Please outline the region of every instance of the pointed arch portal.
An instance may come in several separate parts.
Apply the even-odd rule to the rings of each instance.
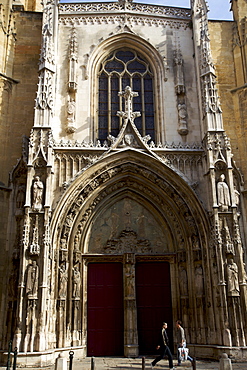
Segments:
[[[155,352],[154,345],[160,323],[165,320],[169,323],[171,338],[173,323],[183,312],[186,321],[191,320],[197,326],[197,317],[192,318],[187,308],[190,297],[198,292],[203,300],[205,292],[204,268],[202,258],[207,226],[206,218],[195,195],[182,178],[151,155],[130,149],[108,154],[79,175],[65,192],[58,205],[52,221],[54,226],[54,243],[57,249],[58,263],[54,265],[57,289],[57,347],[72,345],[83,345],[87,355],[117,355],[136,356],[140,354],[150,354]],[[80,272],[80,283],[76,283],[75,274]],[[68,277],[63,287],[62,272]],[[196,262],[190,262],[196,253],[198,257]],[[197,275],[199,268],[202,273]]]

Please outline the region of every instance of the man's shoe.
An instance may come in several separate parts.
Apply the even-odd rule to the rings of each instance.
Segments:
[[[192,361],[192,369],[195,370],[196,370],[196,358],[194,357]]]

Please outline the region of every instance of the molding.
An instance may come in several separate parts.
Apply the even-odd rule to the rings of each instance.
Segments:
[[[247,88],[247,83],[242,86],[235,88],[229,91],[232,93],[236,92],[240,90],[243,90]]]
[[[112,3],[64,3],[66,4],[60,3],[58,7],[60,15],[63,14],[69,14],[96,13],[115,13],[119,12],[124,13],[139,13],[158,16],[162,17],[175,18],[180,18],[188,20],[192,19],[191,18],[191,10],[187,8],[166,7],[162,6],[144,4],[132,3],[129,2],[127,3],[114,2]]]
[[[14,78],[9,77],[6,75],[0,72],[0,77],[1,77],[6,80],[12,83],[18,84],[19,83],[21,82],[18,80],[12,79]]]
[[[95,143],[91,142],[82,141],[82,142],[75,141],[73,142],[70,140],[65,141],[61,140],[60,142],[53,142],[53,149],[58,151],[59,150],[66,150],[71,151],[85,149],[85,151],[92,150],[100,150],[98,151],[107,150],[110,146],[106,141],[103,145],[99,141]],[[177,143],[173,142],[169,143],[168,142],[156,144],[152,141],[146,145],[154,151],[183,151],[189,152],[190,151],[203,151],[203,147],[201,143],[197,143],[195,142],[190,144],[186,143],[180,143],[182,142]],[[123,149],[119,149],[120,152]]]
[[[177,29],[181,28],[185,29],[189,27],[189,23],[191,19],[191,10],[184,8],[167,7],[161,6],[143,4],[139,4],[128,2],[116,2],[112,3],[87,3],[59,4],[58,8],[59,10],[59,23],[66,25],[78,25],[85,24],[83,25],[108,24],[124,24],[148,26],[153,26],[157,27],[160,26],[173,28]]]
[[[98,25],[105,24],[124,24],[146,26],[153,26],[158,27],[160,26],[165,27],[169,27],[175,29],[181,28],[185,29],[189,28],[190,19],[186,20],[180,20],[155,17],[150,16],[148,17],[136,15],[128,15],[124,14],[114,15],[75,15],[71,14],[66,16],[60,16],[59,21],[60,24],[72,26],[73,25],[91,25],[100,24]]]

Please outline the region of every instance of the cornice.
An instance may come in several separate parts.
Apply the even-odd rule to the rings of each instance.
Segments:
[[[104,3],[60,3],[58,7],[59,7],[59,14],[61,15],[70,14],[68,15],[77,14],[87,14],[87,15],[91,14],[100,13],[100,14],[105,13],[111,14],[112,13],[131,13],[146,14],[156,16],[189,20],[191,19],[191,10],[187,8],[183,8],[169,7],[153,5],[134,3],[129,2],[124,4],[117,2]]]
[[[188,28],[191,17],[191,13],[190,9],[159,6],[155,5],[139,4],[127,2],[125,3],[116,2],[112,3],[63,3],[59,3],[59,23],[66,25],[83,24],[87,25],[102,24],[106,24],[127,23],[133,25],[162,26],[174,28]]]
[[[71,152],[76,151],[96,151],[103,152],[107,150],[110,146],[105,142],[104,144],[100,144],[100,142],[96,143],[82,141],[82,142],[75,141],[75,142],[69,140],[65,141],[61,140],[60,142],[53,142],[52,146],[55,151],[67,151]],[[203,147],[201,143],[197,143],[185,144],[180,142],[175,144],[174,142],[170,143],[166,142],[163,144],[160,143],[156,145],[153,141],[151,143],[146,145],[153,151],[158,152],[162,152],[166,151],[170,152],[176,151],[181,152],[179,151],[186,152],[203,152]],[[121,149],[118,150],[121,151]]]

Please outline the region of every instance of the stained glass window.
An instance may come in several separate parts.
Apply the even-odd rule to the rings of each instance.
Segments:
[[[125,49],[116,51],[107,57],[101,64],[99,74],[99,90],[98,113],[98,138],[102,143],[106,140],[108,135],[110,134],[116,137],[121,129],[122,119],[116,115],[118,111],[124,110],[124,105],[123,98],[118,96],[118,92],[123,91],[126,86],[130,86],[134,92],[138,92],[139,96],[133,99],[133,110],[141,112],[141,116],[135,119],[135,124],[141,135],[144,136],[149,134],[154,141],[155,139],[154,116],[155,118],[153,83],[153,74],[149,64],[145,59],[135,51]]]

